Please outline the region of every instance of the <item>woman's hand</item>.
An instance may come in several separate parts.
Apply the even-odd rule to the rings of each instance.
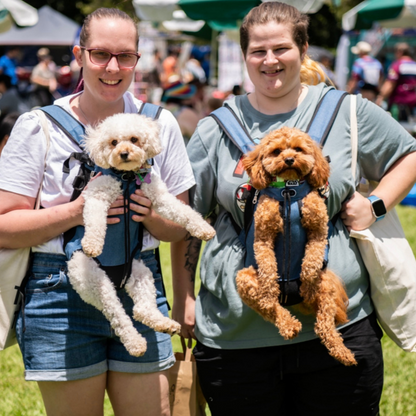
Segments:
[[[151,205],[151,201],[146,197],[144,195],[143,190],[137,189],[134,193],[130,195],[130,201],[124,201],[123,195],[120,195],[113,204],[112,203],[108,212],[107,224],[114,224],[120,222],[120,218],[114,216],[124,215],[123,214],[127,209],[127,203],[131,211],[133,211],[132,219],[136,222],[143,222],[152,215]]]
[[[370,201],[359,193],[355,192],[347,201],[343,203],[340,216],[342,220],[348,231],[354,230],[358,231],[366,229],[372,225],[375,221],[375,218],[373,214]]]
[[[130,209],[137,214],[133,214],[132,219],[137,222],[145,222],[146,219],[152,215],[151,200],[146,197],[141,189],[136,189],[135,193],[131,194],[130,199],[134,202],[130,202]]]
[[[195,298],[188,296],[184,302],[174,302],[172,306],[172,318],[181,325],[181,336],[187,339],[191,338],[196,339],[194,332],[195,322]]]

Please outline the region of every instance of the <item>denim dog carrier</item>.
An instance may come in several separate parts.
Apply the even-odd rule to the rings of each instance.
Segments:
[[[245,267],[253,266],[257,268],[254,252],[254,226],[253,215],[257,208],[257,201],[262,195],[266,195],[279,201],[281,215],[284,221],[284,232],[277,236],[274,249],[278,265],[279,285],[281,289],[281,304],[288,306],[299,303],[303,300],[299,294],[301,266],[305,249],[298,249],[306,246],[307,238],[306,232],[301,225],[301,216],[302,200],[312,189],[306,181],[281,181],[259,191],[252,188],[247,197],[244,210],[244,228],[241,229],[230,214],[231,220],[238,234],[240,240],[246,248]],[[314,141],[323,146],[338,112],[340,106],[347,93],[332,88],[320,101],[306,131]],[[212,116],[230,139],[244,154],[253,149],[257,143],[253,141],[239,119],[231,108],[227,104],[211,113]],[[325,268],[328,260],[328,245],[326,249],[323,268]],[[330,221],[328,225],[329,229],[328,236],[330,237],[334,224]]]
[[[123,288],[131,271],[133,258],[139,259],[142,247],[143,237],[143,225],[131,219],[132,214],[127,203],[124,215],[120,216],[120,222],[107,228],[105,241],[102,253],[94,259],[107,274],[118,289]],[[128,200],[130,195],[140,188],[142,182],[146,180],[147,175],[150,174],[150,170],[135,172],[125,172],[112,169],[103,169],[95,165],[84,151],[72,153],[63,165],[63,172],[67,174],[71,171],[69,165],[71,159],[75,159],[81,162],[80,169],[73,183],[74,190],[71,197],[71,201],[78,197],[88,182],[93,172],[112,176],[119,180],[122,190],[124,201]],[[45,113],[68,137],[79,145],[85,133],[84,127],[69,113],[59,106],[52,105],[41,108]],[[82,250],[81,243],[84,233],[84,226],[79,226],[67,231],[64,235],[64,247],[66,256],[69,260],[75,251]],[[152,104],[144,103],[138,113],[156,120],[159,116],[162,108]]]

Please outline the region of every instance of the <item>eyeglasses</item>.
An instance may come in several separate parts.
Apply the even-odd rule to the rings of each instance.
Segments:
[[[120,68],[133,68],[137,63],[141,55],[137,53],[122,52],[116,53],[112,53],[108,51],[100,49],[94,48],[87,48],[81,46],[80,48],[85,50],[89,52],[90,62],[98,66],[106,66],[110,61],[114,57],[116,57],[118,64]]]

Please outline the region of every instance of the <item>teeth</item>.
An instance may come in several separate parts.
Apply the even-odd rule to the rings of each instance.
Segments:
[[[101,81],[104,83],[110,85],[114,85],[118,83],[119,81],[103,80]]]

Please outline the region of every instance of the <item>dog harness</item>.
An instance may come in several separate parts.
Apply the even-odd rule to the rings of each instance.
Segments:
[[[279,201],[280,213],[283,219],[284,227],[283,233],[277,235],[274,249],[278,266],[279,284],[281,291],[281,304],[287,306],[296,304],[302,301],[299,291],[300,285],[300,277],[302,261],[307,240],[306,232],[301,224],[301,216],[302,200],[312,189],[306,181],[287,181],[279,180],[263,190],[257,190],[249,184],[249,192],[246,193],[247,197],[244,210],[244,226],[242,230],[230,214],[230,218],[241,242],[246,247],[245,267],[254,266],[257,270],[257,265],[254,253],[254,224],[253,215],[257,208],[257,202],[262,195],[266,195]],[[332,88],[320,101],[306,130],[310,137],[322,147],[327,137],[338,112],[340,106],[347,93]],[[232,109],[226,104],[210,114],[217,122],[228,137],[240,150],[244,154],[252,150],[260,140],[253,140]],[[328,245],[326,246],[323,268],[328,264]],[[332,234],[333,224],[330,220],[328,224],[329,229],[328,237]],[[325,192],[319,190],[322,197]]]
[[[133,259],[139,259],[143,241],[143,224],[132,220],[128,202],[125,206],[125,212],[120,218],[120,222],[107,228],[104,246],[101,254],[94,259],[107,274],[118,289],[123,288],[131,271]],[[95,165],[86,153],[81,151],[72,153],[63,165],[63,173],[69,173],[69,163],[72,158],[81,162],[80,169],[73,183],[74,190],[71,197],[71,201],[78,197],[90,179],[92,172],[111,176],[117,179],[120,183],[125,202],[128,200],[130,195],[140,188],[143,182],[149,182],[152,169],[142,169],[137,172],[121,171],[114,169],[104,169]],[[84,128],[74,117],[61,107],[53,105],[41,108],[50,119],[72,140],[79,145],[85,132]],[[84,226],[78,226],[64,233],[64,247],[66,256],[69,260],[75,251],[82,250],[81,241],[84,235]],[[144,103],[138,113],[155,119],[159,117],[162,108],[152,104]],[[148,160],[149,165],[153,164],[153,160]]]

